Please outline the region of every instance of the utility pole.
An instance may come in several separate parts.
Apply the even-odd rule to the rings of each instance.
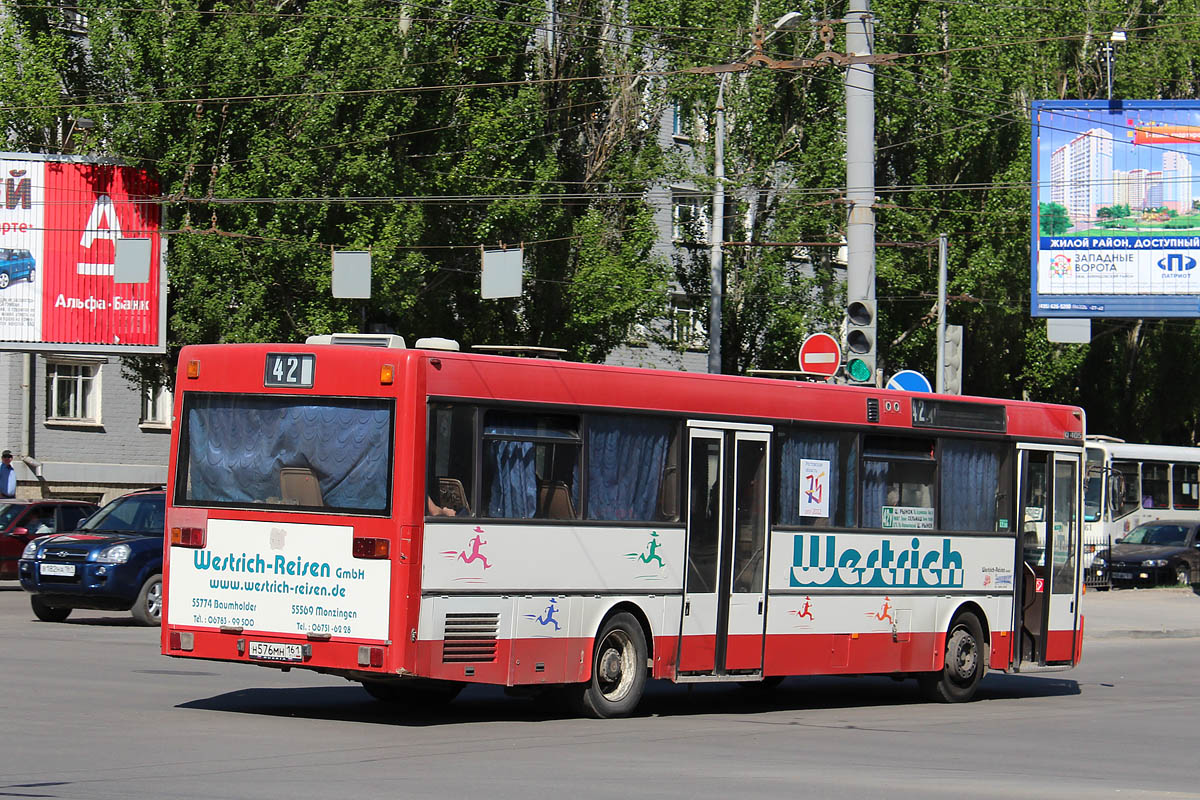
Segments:
[[[723,281],[723,256],[725,185],[724,157],[725,127],[724,93],[729,72],[720,74],[715,112],[714,163],[714,185],[710,239],[710,299],[708,373],[720,374],[722,370],[721,335],[722,329]]]
[[[723,287],[724,185],[725,92],[728,73],[744,71],[755,66],[786,70],[847,66],[845,81],[847,113],[847,201],[850,209],[847,229],[848,273],[847,339],[853,358],[846,364],[852,381],[875,382],[875,288],[874,81],[873,64],[894,61],[899,53],[874,55],[873,23],[868,0],[852,0],[845,19],[820,21],[820,35],[826,50],[816,56],[780,61],[764,55],[763,44],[773,35],[793,28],[804,18],[799,12],[789,12],[772,24],[774,29],[766,38],[760,34],[741,62],[728,64],[687,68],[685,72],[720,75],[715,113],[714,150],[714,186],[710,250],[709,373],[721,372],[720,324]],[[847,54],[835,53],[830,47],[835,35],[831,25],[843,21],[847,27]]]
[[[862,373],[851,372],[852,379],[876,384],[876,347],[877,319],[875,303],[876,258],[875,251],[875,214],[874,68],[872,60],[864,60],[847,65],[844,82],[846,99],[846,154],[847,176],[846,198],[849,209],[847,228],[847,325],[859,342],[847,341]],[[873,26],[869,0],[850,0],[845,19],[847,56],[870,57],[874,51]],[[864,377],[869,368],[869,378]]]
[[[939,394],[943,394],[945,389],[946,343],[946,307],[948,238],[946,234],[938,234],[938,287],[936,368],[935,391]]]

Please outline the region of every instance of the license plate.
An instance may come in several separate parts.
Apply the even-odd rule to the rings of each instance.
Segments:
[[[1133,580],[1133,574],[1126,572],[1114,572],[1110,574],[1112,578],[1118,580]]]
[[[303,659],[303,646],[299,644],[263,642],[250,641],[248,651],[249,657],[262,660],[279,661],[293,661],[298,662]]]
[[[75,565],[71,564],[64,564],[42,563],[40,566],[40,574],[48,576],[60,576],[69,577],[75,575]]]

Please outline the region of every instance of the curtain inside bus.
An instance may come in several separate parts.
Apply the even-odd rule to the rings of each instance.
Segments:
[[[1005,450],[1004,445],[943,439],[941,449],[940,527],[948,530],[971,531],[991,531],[1007,529],[1007,519],[1001,527],[997,506],[999,497],[1008,498],[1007,488],[1000,486],[1000,471]]]
[[[484,463],[490,468],[490,490],[484,516],[517,519],[534,518],[537,502],[537,484],[534,443],[526,441],[491,440],[484,443]]]
[[[186,476],[180,476],[186,502],[244,505],[300,505],[357,511],[383,512],[388,509],[391,430],[391,401],[341,398],[328,400],[306,397],[223,395],[190,395],[185,417],[187,426],[184,438],[187,452],[180,454],[180,461],[188,466]],[[302,502],[289,501],[282,485],[289,471],[308,471],[315,477],[320,490]]]
[[[669,420],[602,416],[588,417],[587,514],[588,519],[650,521],[658,519],[659,500],[670,437],[676,426]]]
[[[855,476],[854,438],[846,435],[808,431],[784,431],[778,438],[779,463],[777,523],[783,525],[826,526],[854,526],[854,488],[857,482]],[[824,518],[800,516],[799,510],[803,476],[802,463],[805,459],[828,462],[828,483],[825,489],[828,496],[829,516]]]

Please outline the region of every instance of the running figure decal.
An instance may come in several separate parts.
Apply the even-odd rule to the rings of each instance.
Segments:
[[[448,559],[462,562],[469,565],[475,562],[481,562],[483,570],[490,569],[492,565],[481,549],[488,541],[482,537],[485,531],[477,525],[474,529],[475,536],[467,542],[467,547],[462,550],[446,550],[441,552],[442,556]],[[474,577],[459,577],[454,580],[468,582],[481,582],[482,578]]]
[[[656,562],[658,571],[652,574],[635,576],[640,579],[658,579],[660,573],[666,566],[662,557],[657,551],[659,547],[659,535],[658,531],[651,531],[651,538],[647,543],[643,552],[636,552],[626,553],[625,557],[633,561],[649,565]]]
[[[798,610],[793,609],[787,613],[796,617],[795,623],[797,626],[807,628],[812,626],[806,624],[802,625],[800,621],[806,618],[810,622],[815,621],[814,615],[812,611],[812,603],[810,595],[804,598],[804,603],[802,608]]]
[[[540,625],[544,627],[552,624],[556,633],[561,630],[559,623],[555,618],[555,614],[560,610],[556,604],[556,598],[550,598],[549,604],[545,610],[541,615],[525,614],[524,617],[535,621]]]

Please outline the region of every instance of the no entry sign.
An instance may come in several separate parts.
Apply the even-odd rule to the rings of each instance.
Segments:
[[[841,363],[841,354],[840,347],[836,339],[829,334],[821,333],[809,335],[802,344],[799,353],[799,365],[802,372],[827,377],[831,377],[837,373]]]

